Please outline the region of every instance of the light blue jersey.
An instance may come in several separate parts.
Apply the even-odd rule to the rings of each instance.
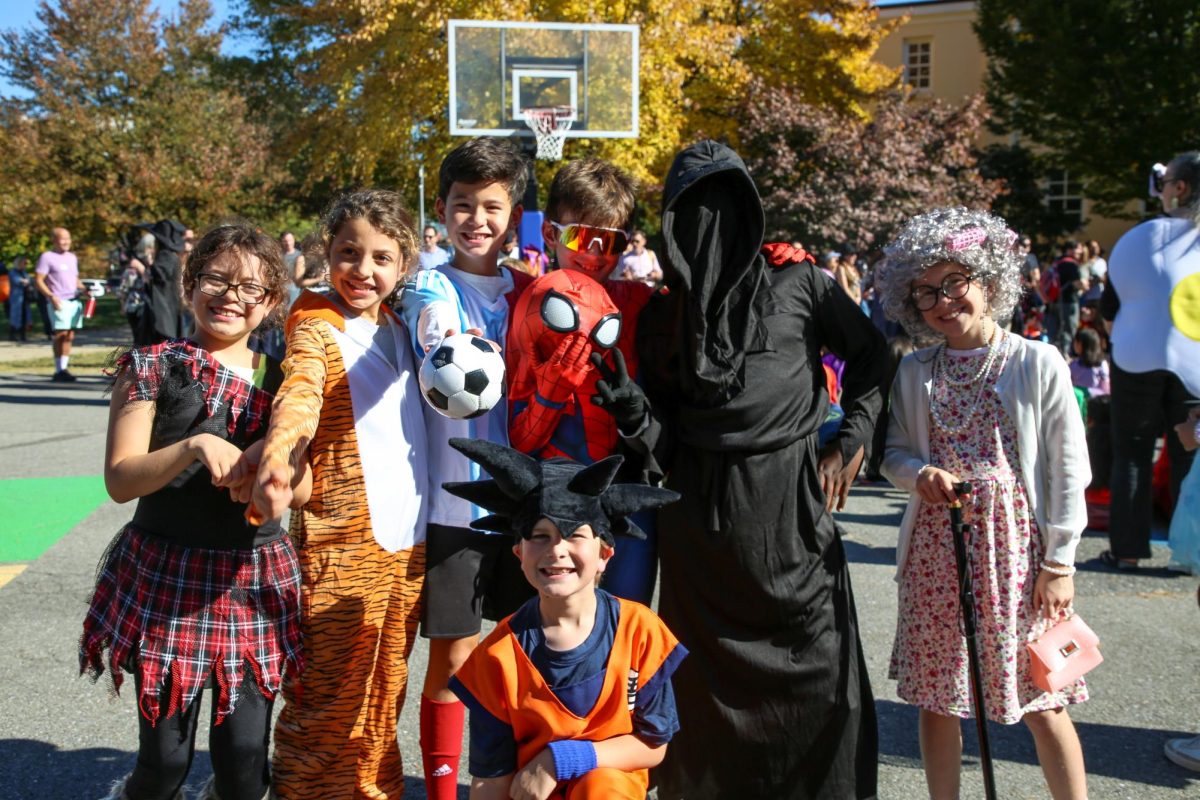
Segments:
[[[505,296],[515,285],[507,268],[501,268],[496,276],[477,276],[444,264],[434,269],[422,270],[405,286],[401,297],[400,312],[412,336],[412,344],[418,363],[441,342],[447,329],[461,333],[470,328],[482,329],[484,337],[505,347],[510,310]],[[481,480],[488,477],[477,464],[451,448],[448,443],[452,437],[480,438],[508,446],[507,403],[506,398],[488,413],[472,420],[454,420],[443,416],[423,402],[428,438],[429,473],[433,489],[428,523],[467,528],[472,520],[485,516],[488,512],[439,488],[444,482]]]

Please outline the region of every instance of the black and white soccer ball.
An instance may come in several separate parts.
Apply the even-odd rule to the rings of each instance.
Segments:
[[[422,393],[431,406],[442,415],[454,419],[470,419],[485,414],[498,404],[504,396],[505,367],[503,358],[498,349],[486,339],[470,334],[456,334],[443,340],[442,344],[427,354],[420,368],[418,377]]]

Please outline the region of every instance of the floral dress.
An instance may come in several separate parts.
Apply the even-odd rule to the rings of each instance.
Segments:
[[[1001,352],[984,375],[971,380],[982,368],[988,348],[968,351],[942,350],[942,374],[936,367],[932,400],[945,427],[931,413],[930,436],[931,463],[972,483],[973,494],[964,501],[964,520],[973,526],[968,552],[972,568],[977,618],[977,632],[987,716],[993,721],[1013,725],[1029,712],[1054,709],[1088,699],[1083,679],[1055,693],[1045,693],[1032,682],[1026,641],[1037,617],[1032,606],[1033,590],[1044,555],[1044,545],[1020,475],[1017,432],[993,386],[1007,364],[1008,339],[999,344]],[[898,681],[897,692],[902,699],[930,712],[965,718],[972,716],[966,643],[962,631],[954,553],[947,506],[921,504],[913,531],[908,559],[900,582],[898,624],[888,677]]]

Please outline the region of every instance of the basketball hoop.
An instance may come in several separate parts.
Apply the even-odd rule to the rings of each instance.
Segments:
[[[522,116],[525,123],[534,133],[537,144],[536,155],[538,159],[554,161],[561,160],[566,133],[572,125],[575,110],[570,106],[548,106],[522,109]]]

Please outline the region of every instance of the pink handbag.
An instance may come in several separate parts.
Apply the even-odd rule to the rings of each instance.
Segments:
[[[1055,692],[1073,683],[1103,661],[1099,648],[1099,639],[1077,614],[1072,613],[1066,618],[1058,621],[1027,644],[1030,655],[1032,679],[1037,686],[1047,692]]]

